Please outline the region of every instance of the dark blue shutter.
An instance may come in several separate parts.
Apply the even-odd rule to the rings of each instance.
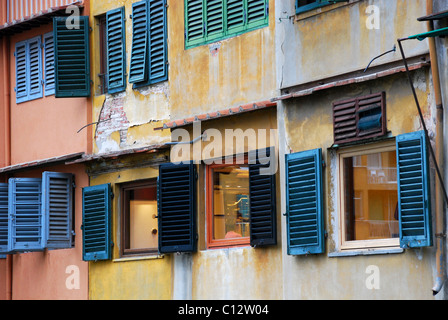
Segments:
[[[45,86],[44,90],[45,92],[45,96],[51,95],[55,94],[55,80],[54,57],[54,39],[53,32],[48,33],[43,36],[44,47],[44,82]]]
[[[75,97],[89,97],[91,88],[90,77],[89,20],[89,16],[79,16],[79,29],[68,29],[67,24],[67,17],[55,17],[53,21],[54,42],[55,92],[56,98]]]
[[[148,77],[148,36],[149,28],[148,21],[149,23],[148,14],[148,4],[147,0],[143,0],[132,4],[132,26],[133,30],[132,39],[132,44],[130,66],[129,82],[132,83],[146,81]]]
[[[111,230],[111,193],[111,184],[105,184],[103,185],[93,186],[83,188],[83,217],[82,221],[83,239],[83,260],[87,261],[106,260],[111,259],[111,249],[112,245]]]
[[[72,244],[72,219],[73,211],[72,195],[73,175],[68,173],[44,172],[42,176],[43,187],[42,206],[42,211],[46,218],[47,223],[46,230],[46,247],[50,249],[66,248],[70,248]]]
[[[108,93],[114,93],[124,91],[126,87],[126,54],[125,31],[125,14],[124,7],[116,9],[107,12],[106,17],[107,66],[108,86]]]
[[[287,230],[287,251],[289,255],[319,254],[324,252],[324,227],[323,202],[322,169],[322,153],[321,149],[317,149],[298,153],[286,155],[286,204],[287,210],[286,214]]]
[[[196,170],[195,164],[164,164],[159,167],[158,190],[158,212],[159,234],[159,253],[192,252],[196,251]]]
[[[9,199],[9,251],[13,252],[39,251],[44,249],[45,245],[45,217],[42,213],[41,209],[42,205],[41,201],[42,197],[42,179],[38,178],[11,178],[9,181],[9,191],[8,195]]]
[[[42,65],[42,58],[41,39],[41,35],[32,39],[28,40],[28,52],[29,72],[28,83],[29,91],[28,100],[34,100],[32,99],[42,98],[43,94],[43,88],[42,84],[43,80]]]
[[[0,254],[8,253],[8,224],[9,226],[8,219],[8,183],[0,183]]]
[[[149,75],[151,83],[154,83],[166,80],[168,75],[167,56],[167,23],[166,0],[149,0],[149,71]]]
[[[275,245],[277,243],[276,228],[276,178],[274,170],[268,173],[261,170],[274,166],[275,156],[275,151],[270,148],[263,150],[258,150],[253,153],[249,153],[249,190],[250,226],[251,246]]]
[[[15,51],[16,69],[16,85],[15,89],[16,93],[16,103],[20,103],[26,101],[28,98],[28,92],[27,79],[28,75],[27,52],[27,41],[17,42]]]
[[[427,143],[424,131],[410,133],[401,135],[396,138],[397,166],[398,198],[399,217],[400,227],[400,246],[404,248],[412,248],[430,246],[432,245],[432,230],[430,200],[429,175],[429,164],[427,152]]]

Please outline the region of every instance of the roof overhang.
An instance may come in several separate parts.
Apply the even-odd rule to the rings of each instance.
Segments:
[[[9,173],[14,173],[20,171],[34,169],[51,165],[66,164],[67,161],[73,161],[82,157],[85,153],[81,152],[80,153],[76,153],[55,157],[44,159],[18,164],[0,168],[0,174]]]

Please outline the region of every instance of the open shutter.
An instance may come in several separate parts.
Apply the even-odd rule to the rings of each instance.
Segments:
[[[287,210],[286,214],[287,230],[287,251],[289,255],[319,254],[324,252],[324,234],[322,170],[322,153],[321,149],[317,149],[298,153],[286,155],[286,202]]]
[[[427,151],[426,139],[424,131],[420,131],[397,136],[396,140],[397,164],[398,198],[399,217],[400,227],[400,246],[403,248],[412,248],[430,246],[432,245],[432,230],[430,200],[429,175],[429,165]]]
[[[167,23],[166,0],[149,0],[149,22],[150,26],[149,31],[149,41],[150,45],[149,58],[149,76],[152,83],[158,82],[166,80],[168,75],[167,56]]]
[[[204,41],[205,35],[204,20],[204,4],[205,0],[185,0],[185,25],[186,23],[185,30],[186,46],[192,46],[200,43]]]
[[[28,96],[27,76],[28,76],[27,51],[27,41],[17,42],[15,51],[16,67],[16,89],[15,87],[16,95],[16,104],[27,100]]]
[[[44,72],[45,96],[51,95],[55,93],[55,81],[54,58],[54,40],[53,31],[44,35]]]
[[[0,183],[0,254],[8,253],[8,224],[9,226],[8,219],[8,183]]]
[[[43,88],[42,84],[43,80],[42,65],[41,35],[32,39],[28,40],[29,76],[28,80],[29,82],[29,95],[28,100],[34,100],[32,99],[42,98]]]
[[[47,216],[46,239],[46,245],[49,249],[70,248],[72,244],[72,214],[73,216],[72,194],[73,174],[50,172],[44,172],[42,176],[43,189],[42,204],[42,213]]]
[[[164,164],[159,167],[158,194],[158,212],[159,234],[159,253],[192,252],[196,251],[196,167],[192,162],[191,164]]]
[[[133,29],[130,68],[129,82],[132,83],[146,81],[148,76],[148,36],[149,28],[148,21],[149,23],[148,14],[148,4],[147,0],[143,0],[132,4],[132,27]]]
[[[111,248],[112,244],[111,235],[111,184],[104,184],[102,185],[87,187],[83,188],[83,217],[82,221],[83,239],[83,260],[87,261],[106,260],[111,259]]]
[[[68,29],[67,24],[67,17],[55,17],[53,21],[55,65],[55,94],[56,98],[73,97],[89,97],[91,88],[90,83],[90,66],[89,31],[89,21],[87,16],[79,16],[79,28]]]
[[[109,93],[114,93],[124,91],[126,87],[126,69],[125,26],[125,14],[124,7],[116,9],[107,12],[106,17],[107,58],[108,90]]]
[[[41,207],[42,191],[42,179],[38,178],[11,178],[9,181],[9,190],[8,194],[9,200],[9,238],[8,242],[9,246],[9,251],[14,252],[39,251],[43,250],[45,246],[45,217],[42,213]]]
[[[257,150],[255,153],[249,152],[249,190],[250,226],[251,246],[275,245],[277,243],[276,228],[276,182],[275,173],[267,174],[260,169],[269,167],[274,164],[271,161],[276,159],[270,156],[276,154],[273,149],[269,148],[264,150]]]

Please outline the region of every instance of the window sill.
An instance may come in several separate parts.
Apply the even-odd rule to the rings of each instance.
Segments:
[[[347,257],[352,256],[369,255],[390,254],[399,254],[404,252],[404,249],[398,247],[395,247],[391,248],[374,248],[370,249],[354,250],[348,250],[332,252],[328,254],[328,257],[332,258],[337,257]]]
[[[164,255],[149,255],[145,256],[140,256],[124,257],[113,259],[113,262],[120,262],[135,261],[146,260],[150,260],[163,259],[164,257]]]
[[[355,0],[353,1],[340,3],[336,3],[330,4],[332,3],[317,4],[309,5],[305,7],[296,9],[296,17],[295,21],[300,21],[329,11],[345,6],[350,5],[354,3],[360,2],[362,0]]]

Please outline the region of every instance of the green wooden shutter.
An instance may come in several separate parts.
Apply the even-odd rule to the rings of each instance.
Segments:
[[[149,37],[150,48],[149,55],[149,63],[150,61],[149,72],[150,82],[154,83],[166,80],[168,76],[167,55],[167,23],[166,0],[149,0],[149,12],[150,10],[149,21],[150,26]]]
[[[125,31],[125,12],[124,7],[116,9],[107,12],[106,17],[106,33],[107,61],[108,93],[114,93],[124,91],[126,87],[126,54]]]
[[[81,16],[79,19],[79,28],[68,29],[67,24],[67,17],[55,17],[53,21],[55,65],[55,94],[56,98],[78,97],[89,97],[91,92],[90,69],[89,25],[89,21],[87,16]]]
[[[247,0],[247,29],[257,28],[264,25],[268,23],[268,20],[269,0]]]
[[[8,219],[8,183],[0,183],[0,254],[8,253],[8,228],[9,224]]]
[[[16,43],[15,53],[16,67],[16,85],[15,89],[16,95],[16,103],[20,103],[26,101],[28,97],[27,74],[28,76],[27,55],[27,41],[24,41]]]
[[[212,41],[216,39],[222,38],[224,35],[224,18],[225,20],[224,11],[224,0],[207,0],[205,3],[205,15],[206,19],[205,26],[206,37],[206,41]]]
[[[46,214],[46,247],[50,249],[69,248],[72,246],[72,224],[73,208],[72,195],[73,175],[68,173],[48,172],[44,172],[42,176],[42,181],[43,185],[42,192],[42,211],[45,216]]]
[[[83,188],[83,217],[82,221],[83,239],[83,260],[87,261],[106,260],[111,259],[111,248],[112,244],[111,231],[111,185],[109,184],[87,187]]]
[[[267,173],[262,171],[263,168],[266,169],[270,167],[275,159],[275,151],[270,148],[249,153],[249,190],[250,228],[251,246],[275,245],[277,243],[276,220],[276,177],[274,172]]]
[[[45,215],[43,215],[41,210],[42,204],[42,179],[38,178],[9,178],[8,195],[9,201],[8,206],[9,216],[8,251],[13,252],[42,251],[45,246]]]
[[[424,131],[420,131],[397,136],[396,141],[397,163],[398,201],[400,229],[400,245],[404,248],[414,248],[419,247],[432,246],[432,224],[431,220],[429,164],[427,152],[427,143]]]
[[[196,229],[196,168],[193,163],[187,164],[173,164],[164,164],[159,167],[158,188],[158,212],[159,234],[159,253],[192,252],[196,251],[197,234]]]
[[[132,4],[132,26],[133,30],[131,55],[129,81],[131,83],[146,81],[148,77],[148,34],[149,28],[148,1],[144,0]]]
[[[43,36],[44,49],[44,82],[45,86],[44,90],[45,92],[45,96],[51,95],[55,94],[55,85],[54,52],[54,39],[53,32],[48,33]]]
[[[226,0],[227,23],[227,29],[229,33],[236,33],[241,32],[244,30],[246,23],[246,8],[245,1],[237,0]]]
[[[205,28],[204,21],[205,23],[204,10],[204,0],[185,0],[185,32],[186,46],[192,46],[197,45],[205,41]]]
[[[323,201],[322,168],[322,153],[321,149],[317,149],[308,151],[286,155],[286,204],[287,210],[286,214],[287,230],[287,254],[292,255],[318,254],[324,252],[324,226]]]

